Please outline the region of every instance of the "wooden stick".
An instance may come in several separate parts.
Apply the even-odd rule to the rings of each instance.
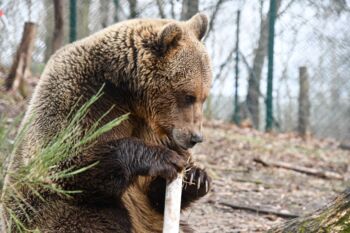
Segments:
[[[264,160],[260,158],[255,158],[254,161],[261,164],[265,166],[276,167],[291,170],[305,174],[315,176],[320,178],[329,179],[334,179],[343,180],[344,178],[343,176],[337,173],[328,171],[323,171],[311,168],[304,167],[300,166],[296,166],[288,163],[282,162],[277,162]]]
[[[164,214],[163,233],[179,233],[180,215],[181,203],[182,185],[183,175],[184,174],[180,173],[177,178],[167,185],[166,189],[165,204]]]
[[[286,218],[295,218],[299,217],[299,216],[295,214],[279,212],[272,210],[265,209],[258,207],[252,207],[240,205],[237,205],[225,202],[220,202],[219,204],[230,207],[234,209],[244,210],[254,212],[260,214],[271,214],[279,217]]]

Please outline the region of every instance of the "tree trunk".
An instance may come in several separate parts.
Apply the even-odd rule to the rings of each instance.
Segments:
[[[199,11],[199,0],[183,0],[182,6],[181,19],[182,20],[187,20],[189,19]]]
[[[162,0],[157,0],[156,2],[157,4],[159,15],[161,18],[166,18],[166,16],[164,10],[164,1]]]
[[[37,24],[30,22],[26,22],[24,25],[24,29],[21,41],[17,51],[12,65],[8,76],[5,81],[5,86],[6,90],[16,89],[20,88],[22,91],[24,82],[30,74],[31,58],[36,34],[37,30]],[[25,97],[27,93],[20,93]]]
[[[298,124],[298,132],[300,136],[304,137],[306,136],[309,129],[310,104],[309,97],[309,85],[307,69],[306,67],[300,67],[299,70],[299,88],[300,86],[299,95],[299,103]]]
[[[101,27],[104,28],[108,26],[109,25],[108,20],[109,15],[110,3],[109,1],[100,1],[100,7],[99,11],[100,13]]]
[[[52,54],[52,45],[53,37],[52,39],[53,31],[53,14],[51,10],[52,8],[52,1],[44,1],[43,3],[46,10],[45,13],[45,19],[43,23],[45,28],[44,41],[45,39],[45,48],[44,61],[47,62]]]
[[[258,43],[258,47],[255,50],[254,54],[252,70],[249,75],[248,82],[248,90],[246,100],[246,102],[254,128],[259,128],[260,118],[259,120],[260,112],[259,100],[260,94],[260,84],[262,71],[265,59],[267,55],[268,31],[268,13],[262,20],[260,26],[260,34]],[[281,5],[281,0],[276,0],[276,12],[278,12]]]
[[[64,4],[64,0],[55,0],[53,1],[54,3],[54,29],[52,43],[52,50],[51,54],[52,54],[62,46],[64,38],[64,8],[63,10]]]
[[[128,0],[129,4],[129,9],[130,13],[129,18],[132,19],[137,17],[137,0]]]
[[[114,14],[113,18],[114,22],[119,22],[119,10],[120,4],[119,0],[113,0],[114,6]]]
[[[306,232],[310,233],[343,232],[350,232],[350,189],[339,196],[332,202],[327,206],[315,212],[292,220],[288,221],[284,224],[273,228],[268,231],[270,233],[302,233]]]
[[[77,17],[77,21],[79,26],[77,28],[77,35],[78,39],[84,38],[90,34],[89,25],[89,18],[90,14],[89,13],[91,0],[81,0],[78,5],[77,8],[78,13]],[[108,2],[106,1],[100,1],[100,4],[103,4],[103,2]],[[104,17],[101,15],[99,15],[99,17]],[[107,14],[107,12],[103,13],[106,14]]]
[[[176,18],[175,11],[175,5],[174,0],[170,0],[170,4],[171,8],[170,6],[170,12],[172,19],[175,19]]]
[[[77,1],[75,0],[70,0],[69,7],[70,11],[69,18],[70,16],[69,27],[69,42],[73,42],[76,41],[77,37]]]

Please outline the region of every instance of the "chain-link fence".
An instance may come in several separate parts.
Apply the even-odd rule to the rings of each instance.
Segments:
[[[350,140],[350,79],[348,70],[350,66],[350,31],[348,25],[350,18],[349,6],[344,1],[280,0],[276,20],[275,43],[274,86],[273,90],[274,102],[274,115],[275,129],[284,132],[294,131],[298,128],[299,94],[299,67],[306,66],[308,75],[310,110],[310,132],[320,137],[330,137],[342,140]],[[264,129],[267,64],[267,34],[262,28],[266,27],[269,5],[269,1],[200,0],[198,8],[211,16],[209,32],[205,42],[213,60],[213,85],[212,94],[206,104],[206,113],[210,117],[231,121],[234,108],[234,94],[236,30],[236,11],[241,10],[239,56],[239,103],[242,121],[248,120],[253,124],[258,119],[258,128]],[[33,53],[32,74],[40,75],[50,54],[54,27],[54,10],[53,1],[19,0],[1,0],[0,9],[3,13],[1,24],[0,38],[0,67],[6,70],[10,67],[20,40],[25,21],[32,21],[38,24],[38,30]],[[143,1],[131,0],[77,0],[77,39],[82,38],[116,22],[134,17],[163,17],[180,19],[182,1],[174,0]],[[69,42],[69,0],[64,3],[64,44]],[[248,90],[255,91],[257,103],[247,101]],[[253,88],[252,81],[259,84]]]
[[[300,67],[306,67],[309,85],[308,95],[310,104],[309,129],[310,133],[322,138],[333,138],[346,141],[350,139],[350,78],[348,73],[350,49],[350,31],[347,25],[350,19],[349,7],[345,2],[343,6],[336,5],[337,1],[330,1],[328,4],[314,1],[280,1],[281,5],[278,11],[276,22],[275,42],[274,83],[273,93],[274,99],[274,114],[275,130],[283,132],[297,131],[300,102],[299,97],[299,71]],[[233,92],[235,72],[235,58],[234,44],[236,40],[234,33],[236,28],[235,19],[237,10],[242,10],[239,53],[240,58],[239,73],[239,88],[241,119],[249,119],[251,124],[254,125],[254,113],[257,112],[258,126],[263,131],[265,124],[265,109],[267,74],[267,35],[263,33],[264,22],[268,15],[268,0],[265,6],[254,8],[254,4],[247,1],[243,6],[236,5],[236,9],[223,9],[222,21],[231,23],[229,25],[221,24],[222,28],[220,33],[227,34],[215,40],[213,47],[217,50],[213,52],[216,66],[214,74],[216,78],[213,91],[215,94],[209,102],[210,112],[215,118],[231,120],[234,108],[234,99]],[[254,89],[259,104],[254,106],[246,100],[251,86],[249,79],[253,76],[254,81],[259,83],[259,89]],[[230,42],[232,46],[224,51],[219,50],[224,47]],[[259,63],[259,57],[265,58]],[[221,40],[226,41],[223,47]]]

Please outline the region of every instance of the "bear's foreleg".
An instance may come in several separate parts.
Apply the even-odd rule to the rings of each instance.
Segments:
[[[71,178],[58,181],[61,186],[66,190],[83,190],[82,194],[73,195],[83,202],[107,201],[111,199],[119,198],[130,184],[132,184],[137,176],[158,176],[167,179],[174,179],[179,171],[183,169],[186,163],[186,158],[167,148],[160,146],[151,146],[136,138],[125,138],[93,148],[80,156],[75,157],[72,161],[67,161],[70,167],[75,167],[75,163],[80,165],[76,168],[81,168],[95,163],[97,164],[81,173],[77,174]],[[68,165],[62,167],[67,168]]]

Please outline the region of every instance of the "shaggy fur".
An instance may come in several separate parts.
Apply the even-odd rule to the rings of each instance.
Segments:
[[[107,28],[89,37],[66,46],[53,55],[46,67],[30,103],[24,121],[34,117],[20,150],[12,159],[9,169],[14,172],[22,165],[26,164],[40,147],[67,125],[67,116],[78,101],[78,107],[92,97],[104,84],[103,95],[93,106],[81,124],[81,128],[88,128],[108,110],[115,106],[100,124],[106,123],[125,113],[130,113],[130,118],[109,132],[99,137],[94,147],[75,157],[59,165],[60,170],[73,166],[77,168],[83,167],[99,161],[97,165],[86,171],[71,178],[57,181],[58,185],[67,190],[84,190],[80,193],[68,198],[45,192],[41,193],[48,201],[43,202],[31,194],[29,190],[22,190],[28,202],[36,208],[36,212],[29,211],[30,218],[28,222],[19,208],[16,213],[25,223],[27,227],[33,229],[37,228],[42,232],[123,232],[154,233],[162,231],[165,185],[165,179],[173,179],[180,170],[188,167],[185,177],[193,183],[184,186],[182,204],[183,208],[207,193],[210,180],[204,170],[187,163],[189,156],[187,149],[201,141],[202,107],[209,91],[211,80],[210,62],[206,50],[200,41],[206,32],[208,23],[205,15],[199,14],[186,22],[146,19],[125,21]],[[182,231],[189,231],[189,227],[182,223]],[[14,204],[5,198],[3,203],[10,206]],[[5,189],[11,181],[7,179]]]

